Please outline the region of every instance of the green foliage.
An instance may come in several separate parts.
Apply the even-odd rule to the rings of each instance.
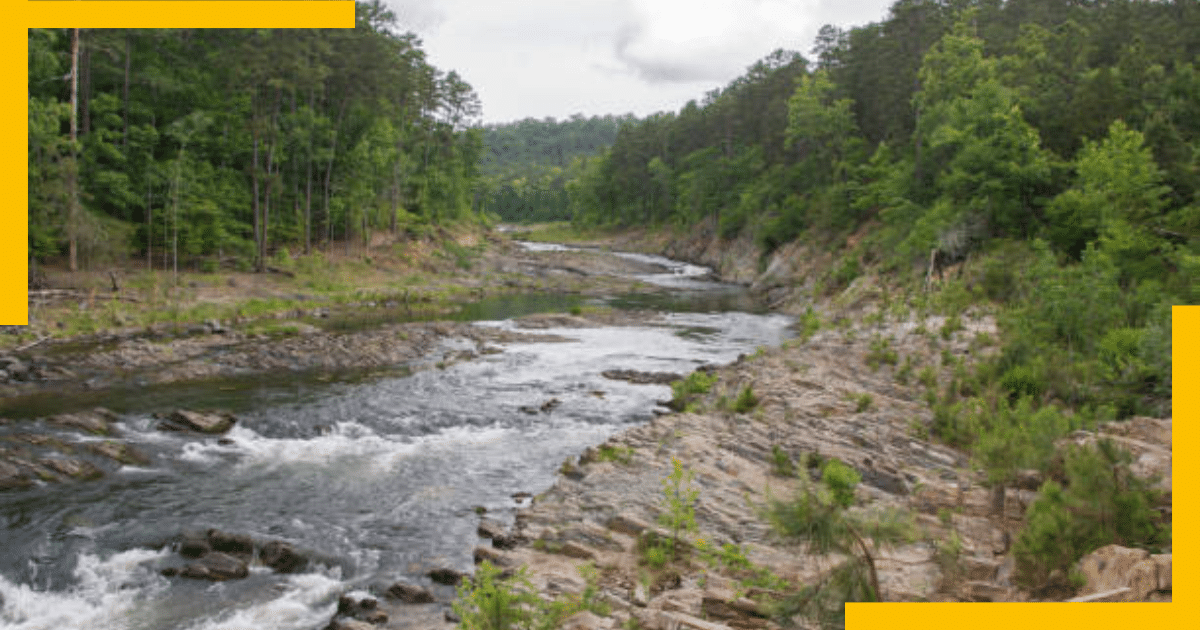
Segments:
[[[816,620],[824,625],[844,624],[844,603],[854,601],[878,601],[880,594],[873,549],[913,539],[914,531],[911,516],[895,511],[862,515],[853,514],[846,509],[852,502],[852,490],[859,480],[856,471],[835,460],[829,460],[823,467],[824,490],[802,485],[795,498],[789,501],[771,500],[765,508],[765,516],[779,534],[801,541],[804,545],[806,553],[814,555],[839,554],[847,559],[815,583],[809,584],[780,601],[775,609],[775,616],[784,623],[796,614]],[[869,547],[865,541],[868,537],[875,544]]]
[[[1047,586],[1052,572],[1058,570],[1066,574],[1083,555],[1108,544],[1147,548],[1155,552],[1171,542],[1171,532],[1154,509],[1162,497],[1150,488],[1150,483],[1133,476],[1129,469],[1132,456],[1109,441],[1102,440],[1096,444],[1072,448],[1066,455],[1067,487],[1063,487],[1054,481],[1047,481],[1026,514],[1026,521],[1013,546],[1013,554],[1016,560],[1016,582],[1027,590]]]
[[[873,403],[873,397],[868,393],[865,392],[851,397],[855,403],[855,409],[856,413],[861,413],[867,411]]]
[[[676,409],[684,409],[697,397],[709,392],[718,379],[715,373],[699,370],[690,374],[683,380],[671,384],[673,394],[672,407]]]
[[[773,474],[782,477],[793,477],[798,473],[790,455],[781,448],[778,444],[773,444],[772,448],[771,469]]]
[[[473,579],[465,578],[458,588],[456,601],[452,605],[462,628],[469,630],[552,630],[572,615],[586,609],[603,615],[608,613],[607,606],[598,600],[597,572],[590,564],[579,567],[586,584],[583,593],[566,595],[549,602],[540,598],[529,580],[525,566],[521,567],[509,578],[501,578],[501,571],[486,560],[479,565]]]
[[[698,489],[692,488],[691,483],[695,472],[686,469],[678,459],[672,458],[673,472],[662,480],[664,496],[664,509],[659,518],[659,522],[670,531],[672,537],[663,541],[673,560],[678,558],[680,535],[685,532],[690,533],[696,531],[695,506],[699,493]]]
[[[891,348],[891,339],[881,337],[877,335],[871,342],[869,350],[865,360],[872,370],[877,370],[881,364],[896,365],[898,361],[898,355],[896,351]]]
[[[613,462],[627,465],[631,463],[633,454],[633,449],[629,447],[623,447],[613,446],[605,444],[598,448],[596,457],[598,461],[605,462]]]
[[[861,476],[851,467],[836,459],[829,459],[822,468],[822,480],[828,487],[833,501],[837,506],[848,507],[853,503],[854,495],[854,489],[861,480]]]
[[[760,401],[754,393],[751,385],[746,385],[739,393],[732,406],[733,411],[737,413],[746,413],[754,409]]]

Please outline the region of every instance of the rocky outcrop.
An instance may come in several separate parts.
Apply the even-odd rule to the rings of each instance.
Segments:
[[[281,541],[271,541],[264,545],[260,551],[259,557],[262,564],[269,567],[278,573],[296,573],[306,568],[308,564],[308,558],[297,550],[292,544]]]
[[[387,591],[388,596],[408,604],[414,604],[433,603],[435,600],[432,593],[428,589],[423,587],[402,582],[397,582],[390,587]]]
[[[163,417],[163,422],[158,426],[158,430],[171,431],[188,431],[209,434],[219,434],[224,433],[231,429],[238,420],[232,414],[224,413],[205,413],[179,409]]]
[[[1172,584],[1172,569],[1171,554],[1150,554],[1147,550],[1125,548],[1117,545],[1109,545],[1087,555],[1079,561],[1079,569],[1088,582],[1078,593],[1077,601],[1118,601],[1129,602],[1169,600]]]
[[[90,411],[54,415],[47,419],[48,424],[66,428],[78,429],[90,433],[100,435],[108,435],[111,431],[111,423],[119,419],[115,413],[105,408],[96,408]]]
[[[676,373],[660,372],[646,372],[635,370],[609,370],[602,372],[602,377],[612,380],[619,380],[629,382],[635,384],[647,384],[668,385],[683,378],[684,377]]]
[[[258,543],[248,535],[232,533],[213,528],[205,531],[184,531],[175,542],[175,549],[181,558],[188,560],[182,567],[175,566],[164,569],[164,575],[221,581],[247,577],[249,566],[257,562],[279,573],[296,573],[310,566],[310,557],[290,543],[276,540]]]

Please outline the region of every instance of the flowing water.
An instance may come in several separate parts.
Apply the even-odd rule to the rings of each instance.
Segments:
[[[607,299],[617,307],[650,307],[669,311],[665,325],[546,330],[569,341],[511,344],[498,353],[441,369],[402,371],[332,383],[276,377],[229,383],[123,392],[120,401],[90,401],[120,409],[119,435],[152,457],[148,466],[127,466],[101,480],[0,492],[0,627],[19,629],[317,629],[330,620],[340,593],[364,593],[400,579],[428,585],[423,572],[440,565],[469,571],[479,507],[498,520],[511,520],[518,492],[538,493],[550,486],[562,461],[628,427],[649,420],[670,388],[606,380],[600,373],[612,369],[686,373],[705,363],[726,363],[758,346],[779,344],[788,334],[789,318],[754,312],[741,289],[701,279],[708,270],[661,259],[650,259],[665,270],[642,279],[672,287],[669,297]],[[181,532],[211,527],[264,540],[287,540],[316,558],[305,572],[288,576],[254,566],[248,579],[219,583],[163,577],[160,568],[181,562],[170,544]],[[239,412],[240,422],[223,439],[157,432],[151,412],[179,406],[231,408]],[[82,440],[33,418],[0,429]],[[510,327],[512,321],[491,319],[476,325]],[[560,404],[546,413],[540,407],[553,398]]]

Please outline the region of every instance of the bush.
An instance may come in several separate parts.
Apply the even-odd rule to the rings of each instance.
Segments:
[[[829,459],[822,469],[822,480],[828,487],[835,504],[842,507],[849,507],[853,502],[855,488],[861,480],[861,476],[851,467],[836,459]]]
[[[595,568],[589,564],[580,567],[579,571],[586,584],[582,594],[568,594],[548,602],[540,598],[528,578],[526,568],[522,566],[509,579],[502,578],[500,570],[485,560],[479,566],[473,580],[464,579],[458,588],[457,599],[451,606],[461,620],[460,627],[467,630],[550,630],[560,627],[563,621],[577,612],[588,610],[603,615],[610,613],[607,606],[598,600],[598,578]]]
[[[753,409],[758,405],[759,401],[753,391],[752,386],[746,385],[740,392],[733,404],[733,410],[737,413],[745,413]]]
[[[1036,399],[1040,398],[1044,392],[1044,382],[1038,371],[1026,365],[1012,367],[1004,373],[1000,380],[1001,387],[1008,392],[1010,397],[1014,400],[1024,397],[1028,397]]]
[[[1143,548],[1156,552],[1171,542],[1170,526],[1162,522],[1153,506],[1162,499],[1157,492],[1150,489],[1150,483],[1133,476],[1129,468],[1132,456],[1106,439],[1095,444],[1072,448],[1066,456],[1067,487],[1063,487],[1055,481],[1047,481],[1026,514],[1026,523],[1014,543],[1013,552],[1016,563],[1015,580],[1021,587],[1033,590],[1049,585],[1051,573],[1057,570],[1068,576],[1072,566],[1084,555],[1108,544]]]
[[[679,410],[685,409],[688,404],[698,396],[709,392],[718,379],[716,374],[703,371],[695,371],[684,379],[671,384],[673,395],[672,408]]]
[[[792,477],[796,475],[796,468],[792,458],[777,444],[772,446],[772,472],[776,475],[782,477]]]

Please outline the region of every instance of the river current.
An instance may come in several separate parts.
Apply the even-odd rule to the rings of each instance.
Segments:
[[[151,412],[163,410],[170,393],[151,390],[123,394],[118,434],[152,458],[146,466],[126,466],[100,480],[0,492],[0,629],[199,630],[242,629],[315,630],[330,620],[343,593],[364,595],[399,580],[428,585],[427,569],[444,566],[470,571],[480,507],[498,521],[511,521],[520,492],[535,494],[549,488],[562,461],[630,426],[648,421],[670,395],[670,387],[604,379],[603,371],[617,369],[685,374],[704,364],[725,364],[761,345],[777,345],[788,336],[789,317],[754,312],[742,289],[706,280],[706,268],[628,253],[664,269],[641,279],[671,287],[669,297],[616,297],[600,301],[621,308],[652,308],[667,311],[663,325],[538,330],[567,341],[508,344],[499,352],[442,368],[404,370],[335,382],[273,378],[188,390],[187,406],[233,408],[241,420],[224,438],[202,438],[158,431]],[[316,559],[304,573],[285,575],[254,566],[248,579],[218,583],[164,577],[159,570],[179,558],[170,545],[182,531],[211,529],[292,543]],[[22,430],[82,440],[34,419],[22,421]],[[514,327],[512,320],[476,321],[479,326]]]

